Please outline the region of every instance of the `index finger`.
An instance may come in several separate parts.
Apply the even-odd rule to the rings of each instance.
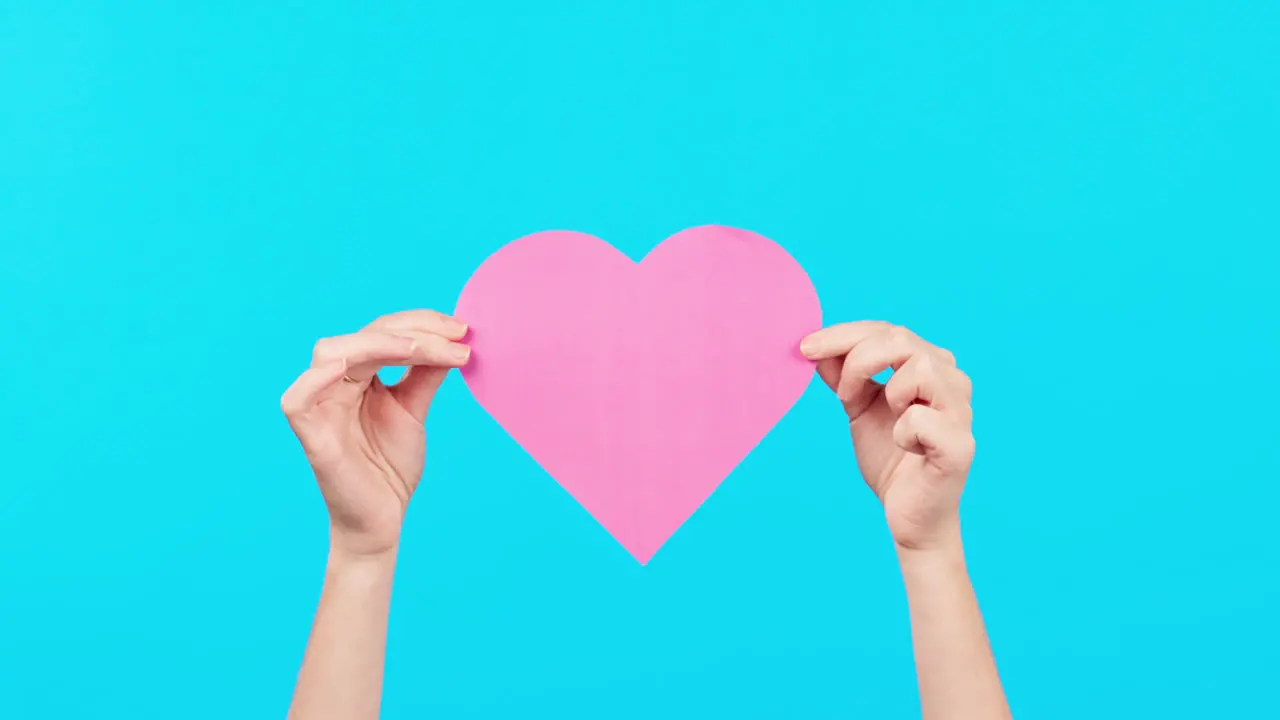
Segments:
[[[366,326],[365,330],[376,330],[385,332],[412,331],[436,334],[451,340],[461,340],[467,333],[467,324],[453,317],[430,309],[415,309],[384,315]]]
[[[819,360],[846,355],[855,345],[876,333],[888,329],[893,324],[882,321],[867,321],[851,322],[834,325],[818,331],[808,336],[801,342],[800,349],[803,355],[810,360]]]

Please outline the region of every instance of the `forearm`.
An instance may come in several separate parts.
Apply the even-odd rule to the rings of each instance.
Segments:
[[[930,549],[899,549],[898,554],[908,598],[923,720],[993,720],[1010,718],[1011,714],[1003,692],[975,594],[967,572],[960,535],[957,529],[947,540]]]
[[[395,551],[374,555],[354,555],[331,548],[322,594],[297,684],[289,717],[293,720],[371,720],[378,717],[381,699],[388,620],[395,559]]]

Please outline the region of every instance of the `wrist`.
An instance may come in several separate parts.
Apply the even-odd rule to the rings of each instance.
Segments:
[[[353,592],[363,595],[367,593],[389,594],[395,575],[396,557],[394,553],[371,554],[353,554],[339,548],[331,548],[326,569],[326,588],[346,589],[341,592]]]
[[[353,559],[364,558],[373,559],[396,555],[398,548],[400,533],[400,526],[384,523],[373,529],[364,528],[357,530],[347,528],[337,523],[331,523],[329,536],[331,553],[337,553]]]
[[[957,523],[956,527],[929,537],[928,541],[918,541],[909,543],[895,542],[895,548],[901,568],[906,575],[945,573],[966,573],[965,555],[961,536]]]
[[[328,561],[329,569],[339,571],[374,571],[394,569],[398,552],[398,542],[386,542],[372,543],[365,539],[351,537],[335,531],[331,533]]]
[[[900,552],[943,552],[954,551],[962,546],[959,513],[954,511],[940,517],[934,518],[925,527],[915,523],[896,521],[891,517],[889,523],[895,547]]]

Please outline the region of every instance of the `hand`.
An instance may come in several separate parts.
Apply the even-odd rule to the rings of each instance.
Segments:
[[[864,479],[883,504],[891,534],[901,549],[931,548],[959,535],[959,501],[974,452],[971,401],[972,386],[967,376],[957,368],[953,354],[928,343],[905,328],[881,322],[864,321],[831,326],[806,338],[800,347],[803,355],[818,362],[818,374],[836,392],[848,416],[857,460]],[[889,367],[895,372],[883,386],[871,378]]]
[[[284,394],[280,403],[312,466],[330,513],[332,541],[336,549],[359,555],[376,554],[396,548],[403,516],[423,470],[425,447],[424,421],[431,401],[450,368],[463,366],[469,360],[470,348],[459,342],[468,332],[465,323],[430,310],[415,310],[384,316],[357,333],[321,339],[315,346],[311,365]],[[411,366],[401,381],[388,388],[376,375],[382,366]]]

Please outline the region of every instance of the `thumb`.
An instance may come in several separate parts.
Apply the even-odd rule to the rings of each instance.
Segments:
[[[882,388],[881,384],[872,380],[863,384],[862,389],[855,397],[848,401],[840,401],[851,423],[857,420],[872,405]],[[825,358],[817,363],[817,373],[833,392],[837,390],[842,376],[846,355],[833,358]]]
[[[425,419],[432,399],[447,375],[449,368],[422,365],[410,367],[401,380],[389,389],[393,397],[420,422]]]
[[[824,382],[833,392],[837,388],[841,375],[844,358],[844,356],[829,358],[825,358],[817,362],[817,373]]]

